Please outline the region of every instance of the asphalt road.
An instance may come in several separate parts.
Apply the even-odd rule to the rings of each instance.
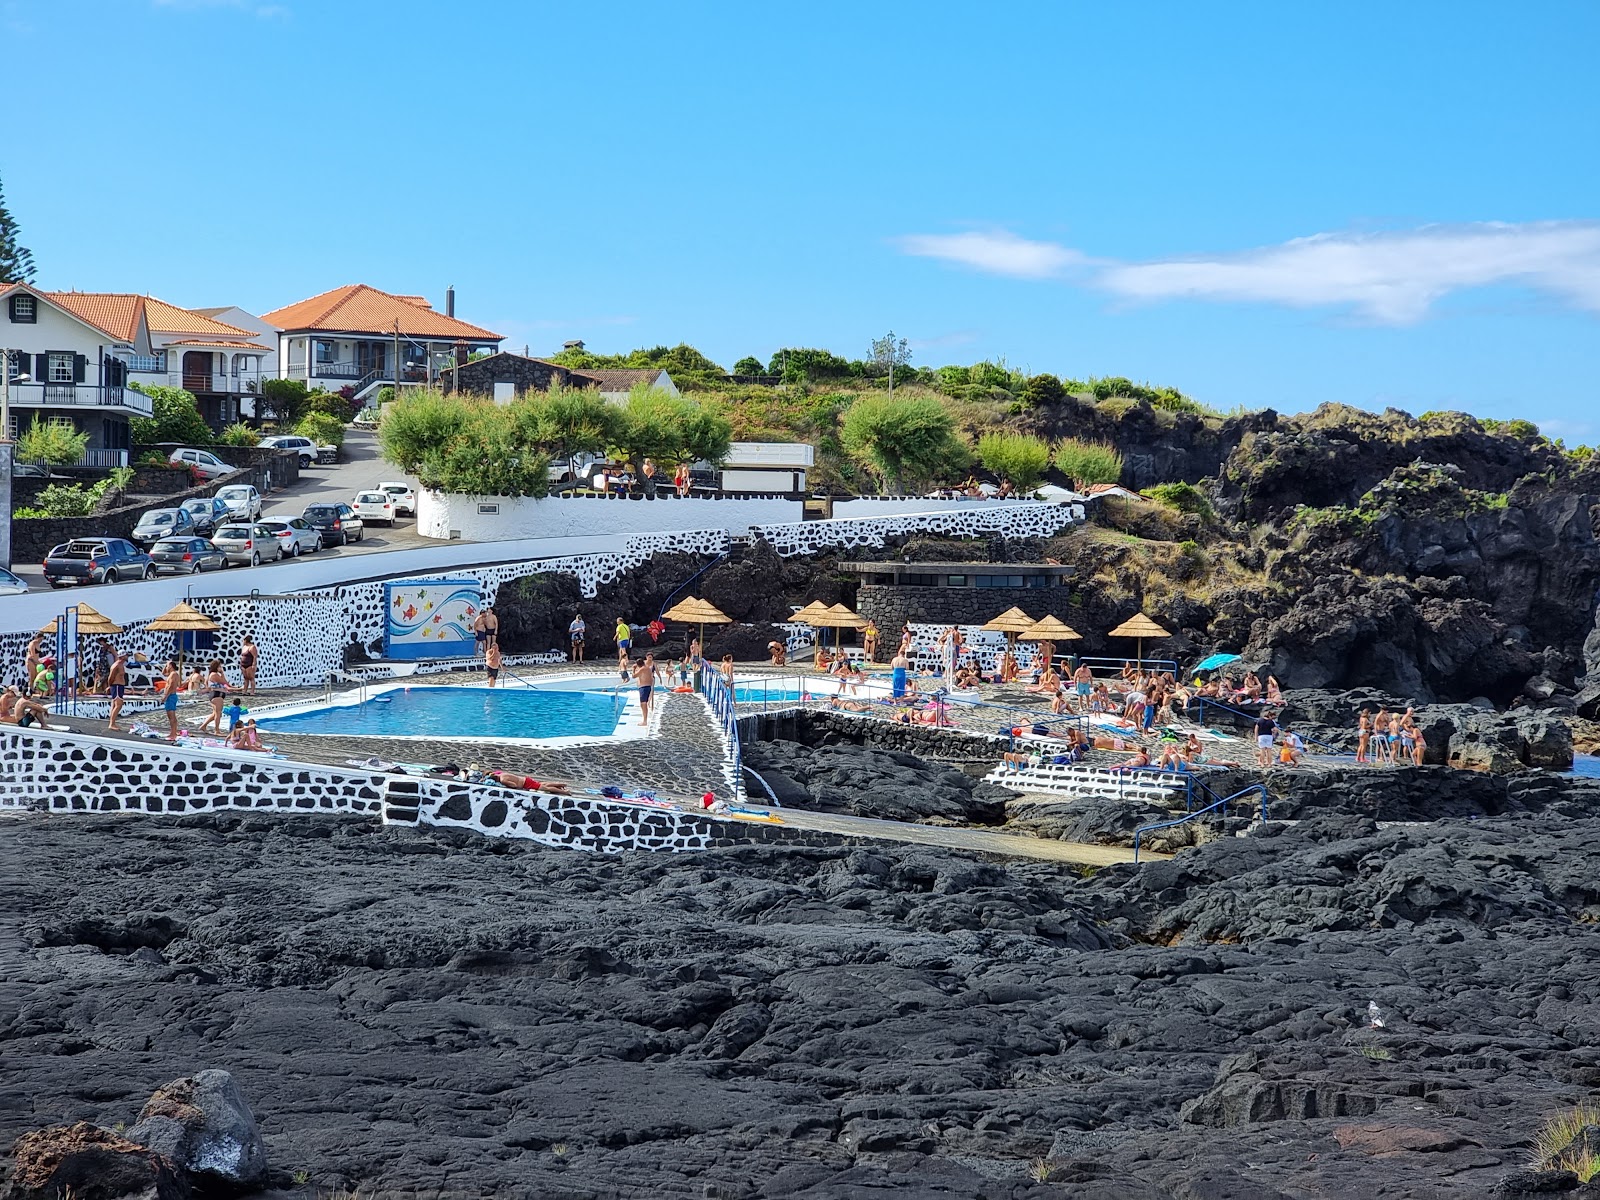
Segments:
[[[357,493],[385,481],[406,479],[415,487],[417,482],[380,458],[375,433],[348,428],[341,462],[331,466],[314,466],[302,471],[298,482],[292,487],[279,489],[263,499],[263,517],[299,516],[309,504],[340,500],[350,503]],[[438,543],[416,535],[414,517],[401,515],[392,529],[380,524],[369,525],[360,543],[324,549],[318,556],[340,557],[386,550],[413,548]],[[35,590],[49,590],[39,563],[18,563],[12,570]],[[229,573],[248,571],[253,575],[274,570],[278,563],[265,563],[255,568],[228,567]],[[258,584],[253,582],[245,587],[270,589],[270,576]]]

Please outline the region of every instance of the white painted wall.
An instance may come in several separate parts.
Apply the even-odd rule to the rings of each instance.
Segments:
[[[1047,503],[1042,501],[1006,501],[959,498],[948,499],[900,497],[874,497],[843,501],[836,501],[833,506],[834,519],[889,516],[910,513],[985,512],[1035,507]]]
[[[102,353],[118,345],[104,334],[67,315],[42,298],[35,298],[37,322],[11,323],[9,297],[0,298],[0,346],[26,353],[29,357],[21,370],[35,383],[48,382],[36,375],[34,356],[41,353],[68,352],[82,355],[87,359],[84,386],[99,386]],[[95,415],[93,409],[85,409],[86,415]]]
[[[546,538],[585,538],[721,528],[732,535],[744,535],[752,525],[803,520],[802,502],[767,498],[631,500],[626,498],[570,497],[527,498],[507,497],[473,497],[420,490],[418,495],[417,532],[423,536],[449,540],[452,530],[463,540],[494,543],[535,533]],[[587,544],[564,553],[591,553]]]

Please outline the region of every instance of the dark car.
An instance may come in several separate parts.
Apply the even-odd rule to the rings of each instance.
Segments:
[[[46,558],[43,567],[44,577],[54,587],[77,583],[113,583],[125,580],[153,578],[155,573],[149,556],[127,540],[117,538],[73,539],[55,547]]]
[[[131,539],[136,545],[147,547],[164,538],[190,536],[195,533],[193,517],[188,511],[180,507],[151,510],[143,514],[130,535]]]
[[[149,556],[157,573],[198,573],[204,570],[221,570],[227,565],[227,559],[223,551],[206,539],[197,537],[176,537],[159,540],[152,548]]]
[[[216,497],[194,498],[183,503],[182,508],[189,513],[194,526],[194,533],[201,537],[210,537],[219,525],[226,522],[231,515],[231,509],[226,501]]]
[[[304,520],[320,531],[324,545],[340,545],[350,542],[358,542],[364,539],[364,525],[361,519],[347,503],[326,503],[309,505],[302,514]]]

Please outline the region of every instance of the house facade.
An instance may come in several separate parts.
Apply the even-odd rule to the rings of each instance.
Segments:
[[[502,336],[454,317],[453,292],[447,298],[446,313],[437,313],[423,296],[389,294],[364,284],[345,286],[267,313],[260,318],[278,328],[278,376],[302,381],[310,388],[337,392],[349,387],[355,400],[368,401],[382,386],[419,386],[434,383],[443,370],[478,352],[497,353]]]
[[[8,385],[10,436],[15,437],[36,418],[43,422],[61,424],[88,435],[88,445],[80,465],[102,467],[126,465],[132,441],[128,420],[152,415],[151,400],[130,388],[129,360],[153,352],[142,306],[103,300],[65,305],[54,294],[23,284],[0,284],[0,350]]]
[[[263,341],[255,331],[219,320],[195,310],[187,310],[152,297],[81,293],[52,293],[53,298],[65,306],[81,308],[93,304],[125,303],[142,309],[150,343],[150,353],[132,355],[127,360],[132,383],[185,389],[195,397],[197,409],[213,430],[219,431],[253,412],[253,401],[262,380],[275,377],[276,338]]]

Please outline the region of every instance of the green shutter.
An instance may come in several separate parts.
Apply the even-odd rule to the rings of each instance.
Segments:
[[[86,356],[79,354],[75,354],[73,363],[74,383],[84,383],[86,376]]]

